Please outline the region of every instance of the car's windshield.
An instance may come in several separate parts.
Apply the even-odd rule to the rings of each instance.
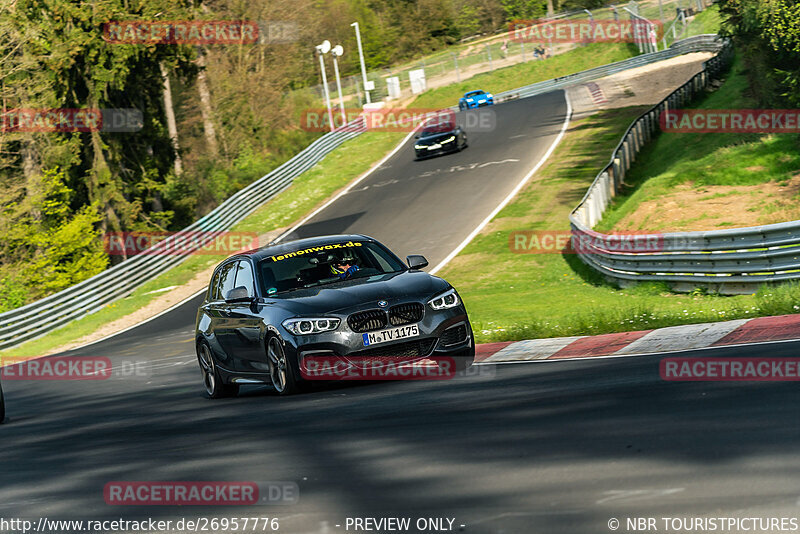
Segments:
[[[452,131],[456,126],[451,122],[446,121],[426,126],[421,133],[421,137],[427,137],[448,132]]]
[[[401,271],[407,268],[403,263],[381,246],[373,242],[348,241],[339,243],[311,246],[291,251],[280,255],[267,257],[259,262],[259,277],[263,295],[267,296],[294,290],[338,282],[346,279],[359,278]]]
[[[483,90],[475,90],[477,91],[468,92],[465,96],[469,97],[472,96],[476,96],[480,95],[485,94]]]

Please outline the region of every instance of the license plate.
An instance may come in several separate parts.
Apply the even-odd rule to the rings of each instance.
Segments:
[[[368,346],[409,338],[419,336],[419,331],[418,324],[413,324],[384,330],[376,332],[364,333],[363,336],[363,340],[364,346]]]
[[[438,144],[435,144],[428,146],[427,150],[433,150],[441,148],[442,145],[437,143]]]

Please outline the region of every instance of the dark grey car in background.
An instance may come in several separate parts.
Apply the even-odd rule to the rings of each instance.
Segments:
[[[279,394],[291,394],[306,385],[300,372],[303,359],[312,356],[375,358],[400,357],[412,359],[450,357],[458,370],[471,366],[475,353],[474,338],[465,308],[455,289],[442,279],[422,271],[428,262],[421,256],[408,256],[406,264],[376,240],[362,235],[340,235],[305,239],[262,248],[228,258],[216,268],[196,320],[196,349],[206,391],[211,398],[235,395],[242,384],[272,384]],[[338,265],[357,265],[343,273]]]
[[[416,140],[414,146],[416,159],[419,160],[441,155],[460,151],[468,146],[467,136],[461,126],[453,124],[437,124],[426,127],[419,135],[415,136]]]

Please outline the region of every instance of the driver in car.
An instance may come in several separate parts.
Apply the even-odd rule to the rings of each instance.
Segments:
[[[359,270],[359,266],[356,263],[354,258],[342,258],[340,259],[336,259],[332,262],[331,267],[332,273],[338,276],[342,280],[350,278],[353,274]]]

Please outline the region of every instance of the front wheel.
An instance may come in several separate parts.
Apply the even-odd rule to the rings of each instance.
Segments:
[[[278,337],[273,336],[268,340],[267,347],[267,352],[270,376],[273,386],[279,395],[289,395],[295,393],[300,389],[292,366],[288,360],[283,345]]]
[[[238,394],[239,386],[236,384],[225,384],[222,379],[212,356],[210,347],[204,342],[200,342],[197,347],[198,360],[203,378],[204,387],[209,398],[220,398],[234,396]]]

